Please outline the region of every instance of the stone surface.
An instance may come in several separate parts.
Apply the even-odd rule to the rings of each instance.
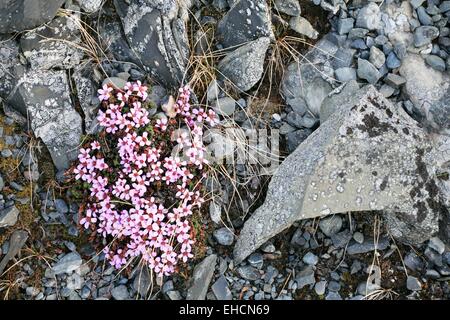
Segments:
[[[312,39],[317,39],[319,34],[313,27],[310,22],[306,19],[300,16],[290,18],[289,25],[291,29],[300,34]]]
[[[208,256],[201,262],[195,267],[192,278],[192,284],[188,290],[186,300],[204,300],[206,296],[209,286],[213,276],[217,259],[217,256],[214,254]]]
[[[82,260],[80,256],[77,252],[71,252],[62,257],[58,262],[53,265],[52,270],[55,275],[66,273],[68,274],[77,269],[81,266],[82,262]]]
[[[35,0],[31,1],[15,0],[5,0],[0,3],[0,33],[8,33],[19,32],[24,30],[31,29],[51,20],[56,15],[57,11],[65,1],[63,0]]]
[[[15,109],[25,116],[29,117],[34,134],[37,138],[41,138],[47,147],[51,155],[53,162],[58,170],[64,170],[68,168],[71,160],[76,159],[78,146],[82,132],[81,117],[74,109],[70,96],[70,88],[67,74],[63,71],[51,71],[31,70],[26,72],[22,70],[17,74],[18,84],[6,101]]]
[[[370,30],[374,30],[378,28],[380,24],[381,20],[381,15],[379,7],[376,3],[372,2],[370,2],[370,3],[361,9],[358,14],[356,21],[356,26],[362,28],[364,28]]]
[[[320,230],[327,236],[329,237],[337,233],[341,230],[342,226],[342,218],[338,215],[333,215],[333,216],[325,218],[320,221],[319,226]]]
[[[377,68],[370,62],[367,60],[359,58],[358,60],[358,64],[357,73],[358,77],[366,80],[371,84],[375,84],[380,79],[381,75]]]
[[[295,62],[291,63],[287,68],[282,80],[281,87],[281,93],[288,105],[295,109],[297,105],[305,105],[314,116],[318,117],[320,112],[320,107],[323,101],[332,90],[332,86],[328,83],[333,79],[334,72],[331,66],[334,54],[337,52],[337,47],[330,41],[326,39],[322,39],[316,43],[314,48],[300,58],[299,63]]]
[[[226,246],[230,246],[233,242],[234,240],[234,236],[233,232],[230,231],[229,228],[224,227],[219,229],[218,229],[213,232],[213,235],[217,242],[222,245]]]
[[[0,228],[10,227],[15,225],[18,219],[19,215],[19,211],[15,206],[11,206],[0,210]]]
[[[291,16],[299,16],[301,13],[301,8],[299,3],[298,0],[275,0],[273,4],[273,6],[274,10]]]
[[[264,70],[264,65],[265,55],[270,43],[270,39],[266,37],[263,37],[246,44],[228,54],[219,62],[218,67],[221,78],[231,81],[239,90],[246,91],[250,89],[260,80]]]
[[[217,28],[216,36],[218,40],[223,46],[224,48],[233,47],[244,44],[248,42],[256,40],[262,37],[272,39],[274,38],[270,16],[270,11],[265,0],[241,0],[236,2],[236,3],[218,23]]]
[[[178,86],[181,82],[186,71],[189,53],[185,20],[187,16],[186,9],[190,7],[191,1],[185,1],[181,2],[173,0],[163,2],[159,1],[153,2],[138,0],[124,1],[126,0],[114,0],[115,7],[121,19],[124,33],[131,48],[134,52],[143,66],[145,70],[149,72],[159,80],[168,85]]]
[[[403,88],[404,92],[414,105],[416,110],[423,119],[426,124],[443,133],[450,135],[450,75],[437,71],[426,65],[423,59],[419,55],[409,54],[404,60],[399,70],[401,75],[406,79],[406,83]]]
[[[232,293],[228,286],[227,279],[223,276],[221,276],[211,287],[214,294],[218,301],[219,300],[232,300]]]
[[[422,286],[420,282],[417,278],[412,276],[408,276],[407,279],[406,285],[408,290],[414,291],[418,291],[422,289]]]
[[[81,59],[83,58],[84,52],[76,46],[81,46],[81,36],[79,28],[80,21],[78,15],[73,15],[65,16],[56,18],[44,26],[34,29],[26,33],[21,37],[20,42],[21,48],[32,69],[48,69],[55,68],[70,69],[80,64]]]
[[[340,103],[339,111],[334,113],[312,134],[280,166],[270,182],[265,202],[246,222],[237,241],[234,251],[234,258],[237,264],[270,238],[287,228],[297,220],[344,212],[382,210],[402,213],[421,224],[421,233],[430,237],[438,231],[439,214],[444,210],[431,168],[434,161],[433,146],[424,130],[403,111],[395,107],[376,91],[374,87],[369,86],[361,89],[353,96]]]
[[[25,243],[28,238],[28,232],[27,232],[23,230],[17,230],[12,233],[12,234],[9,240],[9,246],[8,251],[5,255],[0,262],[0,275],[2,275],[9,261],[15,257],[19,252]]]

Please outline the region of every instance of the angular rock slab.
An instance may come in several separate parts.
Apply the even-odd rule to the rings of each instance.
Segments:
[[[75,15],[60,17],[56,18],[47,24],[26,33],[22,37],[20,41],[22,50],[32,69],[45,69],[58,68],[69,69],[79,65],[84,54],[82,50],[76,47],[80,45],[81,41],[81,36],[77,21],[79,17]]]
[[[399,70],[401,75],[406,79],[406,83],[404,87],[404,91],[414,105],[419,115],[423,117],[424,123],[444,134],[450,135],[450,77],[447,73],[443,73],[433,69],[427,65],[421,56],[413,54],[408,54]]]
[[[65,71],[55,71],[29,70],[17,75],[17,85],[6,101],[10,105],[15,109],[30,119],[31,127],[36,137],[41,139],[47,147],[51,155],[53,162],[58,170],[65,170],[76,157],[82,131],[82,120],[80,116],[73,107],[70,96],[70,89],[68,79]]]
[[[290,226],[297,220],[346,212],[383,210],[413,214],[417,221],[427,227],[430,236],[438,230],[438,221],[440,212],[445,209],[441,204],[436,184],[433,176],[433,146],[423,129],[402,110],[396,108],[372,86],[367,86],[341,102],[341,108],[334,113],[289,156],[280,166],[271,180],[265,202],[250,218],[243,227],[234,250],[235,262],[239,263],[251,253],[269,239]]]
[[[38,26],[50,20],[55,17],[57,11],[66,0],[2,0],[0,3],[0,33],[9,33],[18,32]]]
[[[217,25],[217,29],[216,36],[218,40],[223,46],[225,48],[234,47],[262,37],[269,37],[270,39],[274,39],[270,15],[270,11],[265,0],[238,0]]]
[[[189,48],[185,23],[186,15],[185,11],[190,5],[190,1],[179,2],[175,0],[163,1],[155,1],[133,0],[129,1],[121,0],[114,0],[114,4],[122,22],[124,33],[131,48],[134,52],[144,69],[149,72],[160,81],[168,85],[179,86],[185,74],[188,61],[189,52]]]
[[[208,289],[213,276],[217,259],[217,255],[213,254],[208,256],[194,268],[192,280],[192,286],[188,289],[187,293],[186,300],[205,300]]]
[[[263,37],[242,46],[230,53],[219,63],[218,67],[221,77],[230,80],[239,90],[246,91],[250,89],[260,80],[264,70],[264,65],[265,55],[270,43],[270,39],[266,37]]]

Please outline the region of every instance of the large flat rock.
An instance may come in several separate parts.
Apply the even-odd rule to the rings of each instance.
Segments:
[[[261,207],[257,209],[243,227],[234,250],[235,261],[238,263],[269,239],[290,226],[297,220],[355,211],[382,211],[407,213],[428,232],[429,236],[438,231],[438,221],[440,213],[444,210],[433,174],[433,144],[421,126],[400,109],[395,107],[372,86],[367,86],[339,101],[340,107],[283,162],[271,180],[265,202]]]

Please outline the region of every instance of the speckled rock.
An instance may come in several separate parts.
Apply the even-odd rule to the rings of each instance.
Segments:
[[[128,40],[131,48],[138,57],[142,64],[145,70],[149,72],[159,80],[168,85],[177,86],[181,83],[187,66],[189,51],[185,21],[187,17],[186,9],[190,7],[192,1],[184,1],[182,2],[174,0],[164,1],[160,0],[151,2],[140,0],[133,0],[129,1],[121,0],[115,0],[114,3],[122,22],[124,34]]]
[[[231,52],[220,61],[218,67],[221,76],[235,84],[237,88],[243,91],[246,91],[250,89],[260,80],[264,70],[264,65],[265,55],[270,43],[270,39],[266,37],[261,38],[246,44]]]
[[[58,170],[64,170],[68,168],[70,162],[76,158],[77,154],[77,149],[82,132],[81,117],[76,111],[71,101],[69,82],[65,71],[47,71],[37,70],[23,71],[17,73],[18,84],[7,100],[9,104],[23,115],[29,117],[31,121],[31,127],[36,137],[41,138],[49,150],[53,161]]]
[[[31,29],[51,20],[56,15],[57,11],[65,1],[63,0],[35,0],[31,1],[15,0],[8,0],[0,2],[0,33],[8,33],[19,32],[27,29]]]
[[[400,74],[406,79],[406,83],[403,88],[405,93],[414,105],[416,110],[422,117],[424,123],[441,132],[450,135],[450,76],[446,74],[433,69],[425,63],[424,59],[420,55],[409,54],[403,61],[400,70]]]
[[[443,208],[433,174],[433,146],[423,129],[402,110],[394,107],[370,85],[359,90],[355,95],[340,103],[340,108],[298,147],[281,165],[271,180],[265,202],[250,218],[245,224],[237,241],[234,251],[235,262],[239,263],[270,238],[292,225],[297,220],[344,212],[382,210],[409,214],[422,224],[423,231],[431,236],[438,231],[439,214]]]
[[[274,39],[270,16],[270,11],[265,0],[240,0],[231,8],[218,24],[217,29],[216,36],[218,40],[223,46],[225,48],[237,46],[262,37],[266,37]]]
[[[81,36],[78,24],[80,24],[78,15],[74,14],[66,17],[65,16],[56,18],[47,24],[38,28],[32,30],[26,33],[21,37],[20,44],[24,55],[27,59],[32,69],[46,69],[55,68],[70,69],[80,64],[81,59],[83,58],[84,52],[76,46],[81,46]]]

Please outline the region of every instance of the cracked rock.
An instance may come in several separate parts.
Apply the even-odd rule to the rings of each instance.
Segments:
[[[425,131],[401,109],[396,108],[371,85],[361,89],[352,96],[341,102],[338,110],[314,132],[281,164],[270,183],[265,203],[257,209],[245,224],[237,241],[234,251],[235,262],[239,263],[265,242],[298,220],[339,213],[355,211],[386,211],[407,214],[413,219],[421,224],[422,232],[430,237],[438,231],[440,214],[445,211],[432,169],[435,161],[433,150],[433,145]]]
[[[219,63],[218,68],[225,79],[230,80],[239,90],[246,91],[250,89],[260,80],[264,70],[264,65],[265,55],[270,43],[270,39],[266,37],[263,37],[242,46],[230,53],[223,59]]]
[[[237,46],[262,37],[274,38],[271,22],[269,9],[265,0],[240,0],[231,8],[218,24],[216,36],[219,42],[226,48]]]

